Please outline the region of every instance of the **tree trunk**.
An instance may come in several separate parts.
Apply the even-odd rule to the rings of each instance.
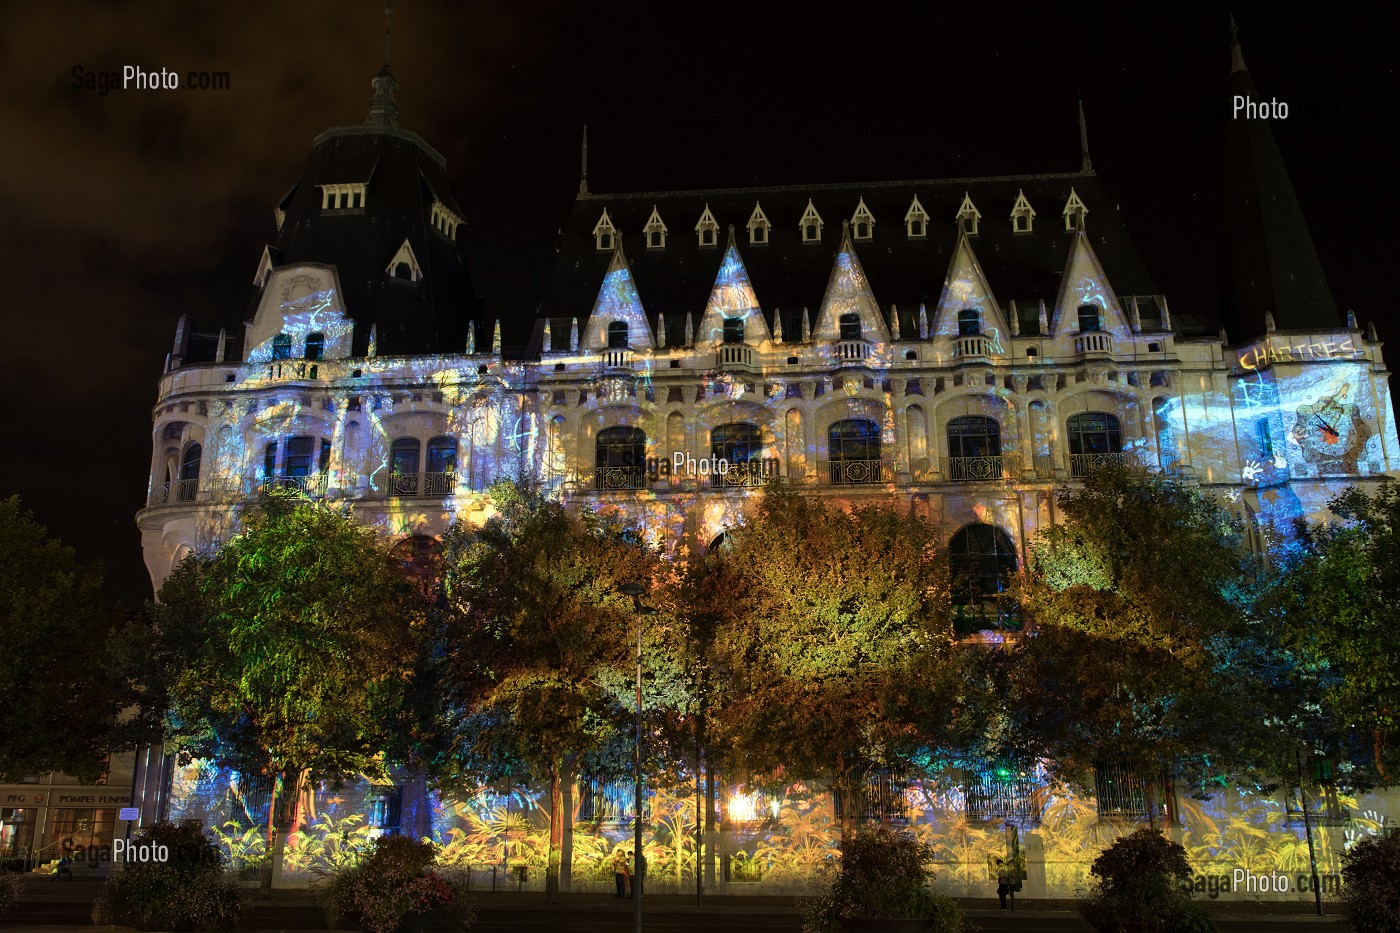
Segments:
[[[550,779],[550,820],[548,857],[546,877],[546,898],[548,903],[559,903],[560,867],[563,821],[561,811],[562,803],[561,782],[559,768],[551,766]]]
[[[573,793],[575,776],[570,772],[563,775],[562,782],[562,792],[563,796],[561,813],[564,823],[562,830],[560,882],[560,891],[570,892],[572,888],[572,864],[574,805]]]
[[[274,779],[272,796],[269,807],[269,841],[260,883],[260,898],[270,899],[274,881],[281,876],[285,853],[286,841],[296,815],[305,772],[297,769],[289,791],[287,787],[288,772],[284,771]],[[283,793],[277,794],[279,786]]]

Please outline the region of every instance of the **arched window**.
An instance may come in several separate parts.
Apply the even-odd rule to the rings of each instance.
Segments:
[[[723,343],[728,344],[740,344],[744,342],[745,331],[744,320],[741,318],[725,318],[723,324]]]
[[[976,309],[963,309],[958,312],[958,320],[959,336],[973,336],[980,335],[982,331],[981,312]]]
[[[272,345],[272,360],[286,360],[291,358],[292,341],[290,335],[286,334],[279,334],[273,338]]]
[[[955,628],[975,632],[991,624],[997,627],[1020,626],[1013,602],[1005,595],[1018,564],[1014,546],[1006,532],[993,525],[977,523],[965,526],[954,535],[950,543],[949,554],[952,588],[952,601],[957,610]]]
[[[950,420],[947,429],[949,456],[948,479],[968,481],[998,479],[1002,476],[1003,466],[1001,457],[999,424],[994,418],[983,416],[963,416]]]
[[[722,474],[711,472],[711,486],[761,486],[764,480],[763,466],[760,460],[763,446],[761,432],[757,426],[751,423],[743,422],[717,426],[711,433],[711,456],[717,460],[727,461],[728,471]]]
[[[271,441],[266,444],[264,454],[264,482],[268,482],[274,479],[276,475],[277,449],[277,441]]]
[[[409,263],[402,261],[394,265],[393,277],[402,280],[412,280],[412,269]]]
[[[181,461],[179,478],[178,501],[191,501],[195,499],[197,493],[201,466],[202,452],[202,446],[197,443],[193,443],[186,447]]]
[[[840,340],[856,340],[861,338],[861,323],[859,315],[855,313],[845,313],[839,317]]]
[[[595,451],[595,489],[634,489],[645,488],[646,482],[645,462],[646,436],[644,431],[634,427],[620,426],[601,430],[597,437]]]
[[[305,342],[305,346],[304,359],[312,361],[319,360],[322,358],[324,346],[324,335],[319,332],[314,332],[307,335]]]
[[[425,495],[452,495],[456,480],[458,445],[455,437],[443,435],[430,439],[427,446],[425,485]]]
[[[408,496],[417,495],[419,490],[420,442],[415,438],[399,438],[391,444],[391,468],[389,484],[389,495]]]
[[[1086,412],[1071,416],[1068,421],[1069,446],[1072,454],[1114,454],[1122,452],[1119,420],[1115,415],[1104,412]]]
[[[629,330],[627,322],[615,321],[608,324],[608,349],[626,349],[629,345]]]
[[[1083,333],[1096,332],[1102,330],[1099,306],[1092,304],[1085,304],[1078,307],[1079,332]]]
[[[873,421],[862,419],[851,419],[834,423],[830,426],[828,435],[830,470],[830,482],[838,484],[859,484],[878,483],[882,480],[881,445],[878,426]]]

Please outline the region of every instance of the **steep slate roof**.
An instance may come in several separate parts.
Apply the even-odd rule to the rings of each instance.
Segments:
[[[918,304],[927,303],[930,317],[940,295],[957,234],[954,218],[966,192],[983,216],[971,243],[1001,308],[1016,300],[1023,335],[1037,333],[1037,300],[1054,307],[1073,234],[1065,230],[1062,213],[1072,187],[1089,209],[1085,228],[1118,296],[1139,296],[1146,327],[1156,323],[1159,313],[1155,285],[1127,235],[1116,206],[1093,172],[937,180],[620,194],[581,193],[575,201],[538,317],[551,320],[553,348],[568,347],[570,319],[577,315],[582,326],[592,308],[612,254],[597,249],[592,232],[605,207],[621,236],[642,302],[654,327],[658,311],[665,315],[667,346],[683,343],[686,314],[698,321],[719,269],[729,226],[771,330],[774,307],[781,309],[784,340],[796,340],[800,336],[802,307],[816,315],[840,243],[842,222],[850,219],[862,198],[875,219],[873,239],[853,244],[886,320],[892,304],[897,305],[903,337],[917,336]],[[701,248],[693,229],[707,204],[722,228],[717,248]],[[642,230],[654,206],[670,229],[665,249],[647,249]],[[909,239],[903,220],[916,193],[929,218],[926,239]],[[820,245],[803,243],[798,223],[810,199],[824,222]],[[1021,191],[1038,213],[1031,233],[1013,233],[1010,214]],[[747,224],[757,201],[772,224],[767,245],[750,245]],[[538,350],[543,323],[537,319],[532,349]]]
[[[1297,198],[1267,120],[1240,118],[1229,123],[1229,235],[1222,318],[1232,342],[1239,343],[1265,334],[1265,312],[1272,312],[1278,329],[1325,330],[1341,328],[1341,319]],[[1232,21],[1231,93],[1258,102],[1261,98],[1247,70]]]
[[[431,226],[431,210],[435,198],[460,217],[463,212],[450,191],[443,157],[417,135],[399,127],[393,94],[396,84],[386,64],[372,82],[375,92],[365,124],[332,128],[316,138],[304,174],[278,204],[286,218],[272,245],[278,266],[323,262],[337,267],[347,311],[355,322],[353,355],[366,355],[371,327],[375,327],[379,355],[402,355],[463,352],[469,320],[477,319],[477,334],[482,334],[481,304],[473,289],[459,242],[451,240]],[[323,211],[320,185],[367,183],[364,209]],[[424,274],[414,283],[387,276],[385,269],[406,238]],[[211,362],[214,358],[215,337],[194,334],[186,362]],[[230,331],[228,358],[237,359],[238,334]],[[260,299],[260,291],[253,294],[250,315]]]

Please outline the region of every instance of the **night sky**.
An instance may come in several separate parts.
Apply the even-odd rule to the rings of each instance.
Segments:
[[[1278,3],[1236,2],[1181,10],[1179,5],[918,5],[926,13],[879,17],[863,2],[781,8],[764,4],[468,3],[403,0],[396,5],[392,46],[401,122],[441,151],[467,218],[466,243],[474,280],[493,317],[531,316],[578,182],[580,126],[588,122],[593,192],[889,180],[1069,171],[1080,167],[1075,98],[1084,96],[1093,165],[1120,204],[1130,233],[1174,311],[1217,312],[1220,290],[1221,192],[1229,102],[1228,10],[1237,16],[1246,61],[1261,93],[1289,103],[1289,118],[1273,125],[1339,306],[1393,336],[1391,282],[1397,254],[1396,14],[1336,4],[1299,19]],[[7,280],[0,358],[10,443],[0,462],[0,496],[18,493],[39,519],[86,558],[105,561],[109,593],[132,607],[151,595],[133,517],[147,491],[152,402],[179,313],[192,311],[199,330],[237,329],[250,312],[253,275],[263,244],[274,237],[273,206],[302,172],[314,136],[330,126],[362,122],[384,48],[383,2],[336,1],[218,4],[81,2],[6,5],[0,35],[0,254]],[[230,91],[76,91],[71,69],[115,72],[125,66],[230,72]]]

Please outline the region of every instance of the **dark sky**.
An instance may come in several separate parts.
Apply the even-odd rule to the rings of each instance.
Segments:
[[[1248,64],[1261,93],[1289,103],[1289,118],[1273,125],[1338,302],[1390,335],[1398,234],[1396,16],[1342,3],[1296,15],[1281,3],[1161,4],[898,4],[921,13],[874,14],[877,4],[651,4],[400,0],[394,16],[393,55],[402,123],[442,151],[468,220],[467,243],[477,288],[499,316],[531,313],[578,180],[580,125],[589,123],[591,188],[598,192],[1073,171],[1080,164],[1074,100],[1084,97],[1093,163],[1120,204],[1130,232],[1173,309],[1216,312],[1220,296],[1220,195],[1229,105],[1227,17],[1233,8]],[[132,606],[150,595],[133,517],[144,501],[150,452],[150,408],[178,314],[191,310],[203,330],[236,325],[247,315],[257,257],[274,232],[272,207],[302,171],[312,138],[328,126],[362,122],[383,47],[383,3],[335,0],[217,4],[89,1],[6,5],[0,38],[0,255],[7,283],[0,367],[10,414],[8,451],[0,458],[0,496],[15,493],[83,558],[106,561],[109,592]],[[230,72],[231,90],[97,93],[72,88],[72,67],[95,71],[142,67]]]

